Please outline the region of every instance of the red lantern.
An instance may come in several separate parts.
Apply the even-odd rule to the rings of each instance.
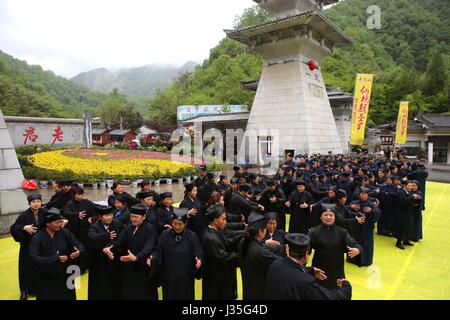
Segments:
[[[313,71],[319,68],[318,64],[313,60],[311,59],[308,63],[309,68],[312,72]]]

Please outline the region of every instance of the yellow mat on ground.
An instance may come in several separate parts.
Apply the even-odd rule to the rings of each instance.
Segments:
[[[375,247],[374,264],[370,267],[359,268],[351,264],[346,264],[346,274],[353,287],[353,299],[357,300],[366,299],[450,299],[450,232],[448,228],[450,224],[450,211],[448,207],[450,199],[450,185],[438,183],[427,183],[427,197],[426,210],[423,215],[424,240],[412,247],[408,247],[403,251],[396,248],[394,238],[375,236]],[[18,285],[17,265],[19,246],[12,238],[0,239],[0,300],[18,299],[20,293]],[[76,297],[81,300],[87,299],[87,273],[81,277],[81,285]],[[196,281],[196,298],[201,300],[201,281]],[[242,298],[241,276],[238,269],[238,276],[239,298]]]

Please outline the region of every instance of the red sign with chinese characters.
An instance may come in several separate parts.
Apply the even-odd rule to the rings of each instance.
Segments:
[[[24,141],[24,145],[25,145],[30,141],[34,143],[36,143],[37,140],[39,136],[36,134],[36,130],[34,127],[30,127],[24,132],[23,136],[25,137]]]
[[[59,142],[63,142],[63,135],[64,133],[60,126],[58,128],[53,131],[56,133],[52,134],[52,136],[54,139],[52,144],[54,145],[57,141]]]

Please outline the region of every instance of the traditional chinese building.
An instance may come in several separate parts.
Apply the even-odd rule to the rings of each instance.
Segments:
[[[14,146],[45,144],[49,145],[68,144],[75,144],[84,145],[84,137],[85,123],[83,119],[44,118],[8,116],[5,116],[4,119],[8,129],[12,142]],[[94,121],[93,124],[100,124]]]
[[[93,129],[92,134],[92,141],[94,145],[100,146],[104,146],[110,143],[108,131],[107,129]]]
[[[109,139],[111,143],[128,143],[135,139],[136,139],[137,135],[136,133],[130,130],[114,130],[109,133]]]
[[[450,115],[444,114],[423,114],[409,120],[408,127],[406,144],[402,145],[396,145],[396,147],[400,147],[405,155],[410,156],[415,156],[420,148],[426,151],[428,155],[428,163],[443,163],[450,164]],[[379,137],[380,141],[382,136],[391,136],[395,138],[395,133],[397,125],[396,121],[395,121],[375,127],[377,130],[376,135]]]

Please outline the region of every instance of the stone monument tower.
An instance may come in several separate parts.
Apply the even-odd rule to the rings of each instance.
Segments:
[[[28,205],[25,192],[21,189],[21,185],[24,178],[20,165],[1,110],[0,111],[0,235],[9,232],[9,228],[16,218],[16,214],[20,213],[28,208]]]
[[[338,2],[337,0],[253,0],[274,16],[271,22],[238,30],[225,30],[228,37],[244,44],[265,58],[265,62],[247,127],[247,132],[256,130],[258,141],[247,146],[249,152],[255,152],[262,158],[267,156],[284,157],[288,152],[301,153],[343,153],[342,146],[320,69],[320,60],[333,53],[334,48],[352,44],[353,41],[322,14],[322,6]],[[273,138],[270,133],[274,128],[278,133],[279,154],[270,154],[268,145]],[[269,130],[269,133],[259,134],[265,130]]]

